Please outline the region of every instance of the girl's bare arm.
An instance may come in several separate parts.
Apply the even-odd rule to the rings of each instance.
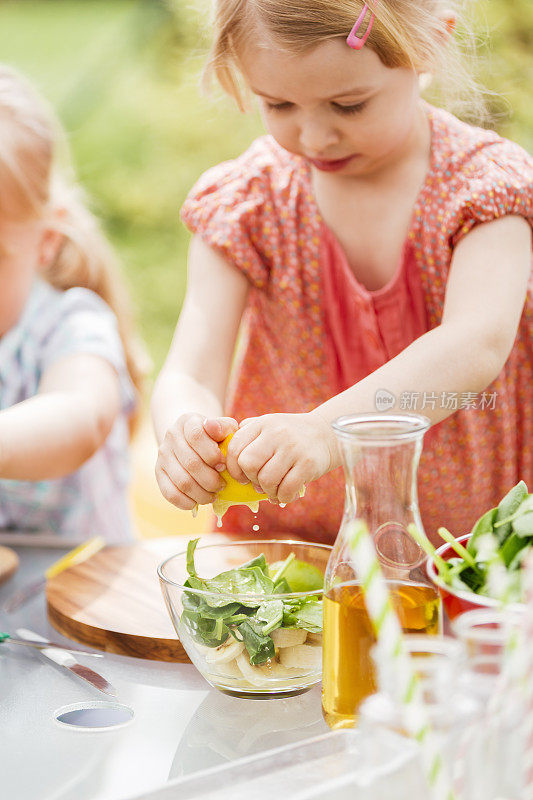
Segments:
[[[107,437],[120,410],[121,403],[118,376],[112,366],[102,358],[87,354],[77,354],[60,359],[48,369],[42,378],[37,395],[0,412],[0,478],[32,481],[59,478],[76,470],[99,449]]]
[[[168,357],[156,382],[152,400],[152,413],[159,449],[156,467],[156,477],[163,495],[181,509],[193,509],[197,503],[209,503],[224,484],[218,473],[224,467],[218,443],[238,426],[236,421],[223,417],[226,391],[237,335],[249,288],[246,277],[196,236],[191,242],[187,293]]]
[[[189,258],[187,292],[168,356],[156,382],[152,398],[152,413],[157,439],[161,443],[167,431],[183,413],[197,412],[207,418],[223,415],[224,401],[237,334],[248,291],[248,282],[245,276],[199,238],[192,237]]]

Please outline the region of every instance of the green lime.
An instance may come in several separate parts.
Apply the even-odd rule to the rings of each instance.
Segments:
[[[294,559],[283,573],[283,577],[287,580],[292,592],[301,592],[318,590],[323,588],[324,576],[318,567],[298,559]],[[273,577],[284,561],[279,561],[269,565],[269,576]]]

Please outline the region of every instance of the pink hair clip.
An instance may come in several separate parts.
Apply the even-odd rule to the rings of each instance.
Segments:
[[[372,29],[373,23],[375,18],[375,14],[370,9],[367,3],[365,3],[361,13],[355,23],[346,41],[349,46],[353,49],[358,50],[362,49],[365,44]],[[366,15],[369,10],[371,14],[367,29],[362,37],[357,37],[356,35],[364,20]]]

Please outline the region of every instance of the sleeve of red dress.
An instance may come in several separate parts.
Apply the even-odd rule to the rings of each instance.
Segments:
[[[181,210],[181,218],[189,230],[200,237],[246,275],[251,284],[258,288],[264,288],[269,278],[270,265],[263,246],[272,222],[267,213],[269,189],[268,174],[254,155],[253,147],[239,158],[215,166],[202,175],[189,194]]]
[[[448,229],[452,231],[451,242],[452,247],[476,225],[489,222],[507,215],[515,215],[523,217],[533,226],[533,159],[519,146],[507,141],[500,141],[486,147],[465,171],[464,181],[458,192],[454,194],[449,210],[451,217]]]

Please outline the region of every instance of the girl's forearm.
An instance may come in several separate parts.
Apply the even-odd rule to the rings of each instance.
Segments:
[[[110,428],[91,403],[87,401],[82,393],[77,394],[57,391],[39,394],[0,412],[0,479],[26,480],[33,481],[60,478],[78,469],[103,444]]]
[[[328,400],[310,413],[329,423],[340,416],[382,410],[376,403],[377,393],[384,389],[391,405],[385,409],[387,413],[409,411],[422,413],[434,424],[448,417],[458,408],[461,397],[482,392],[497,377],[503,365],[500,354],[494,352],[471,330],[466,330],[458,326],[447,326],[441,325],[420,337],[394,358],[352,387]],[[336,456],[332,468],[341,464],[335,447]]]
[[[168,430],[182,414],[189,412],[199,413],[208,417],[216,417],[223,416],[224,412],[220,399],[209,389],[192,377],[187,374],[164,368],[156,382],[151,403],[152,417],[158,445],[162,442]]]

